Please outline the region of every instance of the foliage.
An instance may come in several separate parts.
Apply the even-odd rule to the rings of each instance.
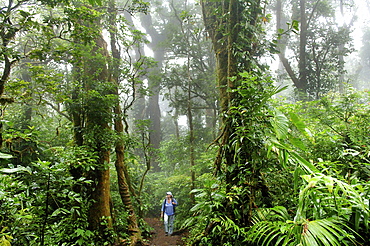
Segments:
[[[182,130],[178,136],[167,134],[161,147],[160,164],[163,172],[144,175],[148,162],[155,152],[148,145],[149,125],[134,129],[134,135],[116,135],[112,130],[112,122],[116,117],[128,123],[126,112],[139,92],[148,95],[142,80],[146,69],[154,61],[141,57],[133,64],[132,46],[139,50],[144,34],[131,28],[123,16],[119,17],[114,27],[107,24],[104,4],[101,0],[82,2],[56,1],[45,0],[36,5],[31,1],[10,2],[0,14],[1,61],[4,72],[1,83],[5,83],[5,94],[1,94],[1,139],[4,143],[0,155],[0,245],[113,245],[118,237],[125,239],[129,236],[128,226],[129,214],[125,209],[119,196],[118,186],[111,185],[112,218],[103,217],[101,223],[109,229],[97,232],[91,228],[88,214],[93,202],[91,195],[96,183],[91,174],[104,169],[112,169],[112,163],[99,163],[99,148],[109,152],[118,140],[124,143],[128,176],[133,185],[130,191],[136,199],[133,203],[137,210],[157,216],[166,191],[172,191],[179,202],[177,228],[191,229],[189,244],[200,245],[242,245],[247,243],[261,245],[352,245],[369,243],[369,191],[369,93],[346,88],[345,94],[325,93],[337,83],[344,70],[340,57],[352,52],[350,47],[339,50],[341,45],[350,43],[348,31],[337,28],[327,28],[319,22],[308,36],[309,46],[310,93],[314,94],[319,87],[321,100],[305,103],[288,104],[277,100],[273,106],[270,98],[280,91],[264,73],[258,58],[267,48],[274,51],[275,47],[264,38],[265,25],[269,18],[256,4],[260,1],[239,1],[243,24],[234,25],[239,32],[230,53],[236,56],[237,76],[226,79],[230,87],[219,86],[221,90],[225,89],[228,107],[221,115],[225,124],[220,137],[209,147],[210,132],[218,131],[205,124],[204,111],[210,108],[216,113],[217,101],[214,88],[214,59],[206,53],[210,47],[199,19],[199,10],[194,9],[179,10],[174,2],[170,7],[181,25],[180,30],[170,21],[166,22],[167,34],[171,42],[160,45],[168,51],[166,75],[156,74],[168,92],[166,96],[177,110],[174,114],[186,114],[187,107],[192,104],[195,141],[193,143],[195,164],[189,171],[190,137]],[[106,69],[111,69],[114,63],[109,54],[99,53],[105,42],[98,49],[95,43],[102,29],[117,31],[118,46],[127,52],[119,60],[117,81],[97,78]],[[217,29],[223,36],[216,44],[223,44],[232,36],[225,21],[229,16],[217,7]],[[112,11],[148,12],[148,2],[136,1]],[[331,15],[330,1],[318,1],[317,14],[326,17]],[[111,108],[119,103],[123,104],[123,115],[113,115]],[[74,146],[73,133],[82,135],[85,142],[80,146]],[[191,171],[197,175],[196,188],[191,192]],[[81,116],[81,125],[73,125],[73,112]],[[289,27],[298,32],[298,22],[294,20]],[[116,172],[111,172],[111,182],[116,184]],[[86,2],[103,6],[94,9]],[[113,222],[112,230],[107,227],[111,218]],[[196,204],[192,207],[191,196],[195,197]],[[145,180],[143,190],[139,184],[141,180]],[[184,37],[189,43],[183,45]],[[325,53],[330,54],[324,62]],[[187,59],[187,64],[178,64]]]
[[[226,245],[227,232],[225,227],[232,231],[229,240],[235,242],[243,241],[260,245],[357,245],[367,241],[369,210],[367,195],[369,191],[366,171],[368,167],[366,155],[369,138],[367,132],[367,121],[363,119],[368,115],[367,99],[368,93],[361,93],[349,90],[353,94],[339,95],[329,95],[318,101],[305,103],[302,107],[298,104],[280,106],[281,111],[276,108],[269,108],[270,117],[264,123],[265,127],[261,136],[265,136],[263,147],[258,149],[260,154],[265,147],[266,157],[277,159],[282,166],[278,167],[276,163],[269,166],[265,166],[261,171],[271,196],[270,204],[276,206],[272,208],[254,208],[253,224],[251,228],[238,226],[233,220],[229,221],[225,215],[232,213],[238,214],[243,211],[241,206],[235,198],[242,196],[245,189],[241,186],[233,186],[224,194],[226,198],[216,207],[210,208],[209,203],[213,198],[206,199],[202,201],[198,200],[192,211],[198,211],[197,216],[188,219],[186,226],[193,227],[194,239],[191,243],[205,245],[212,244],[216,239]],[[216,183],[213,188],[208,190],[209,194],[223,190],[220,183]],[[239,139],[245,139],[248,135],[248,131],[241,130]],[[333,145],[338,146],[328,154],[327,146]],[[245,183],[248,176],[244,174],[240,181]],[[247,91],[240,87],[241,94],[248,95]],[[239,126],[242,130],[248,124],[244,123]],[[242,105],[247,105],[252,101],[245,101]],[[235,149],[239,150],[243,145],[239,144]],[[259,131],[253,130],[254,136]],[[203,224],[212,220],[214,224],[210,223]],[[238,115],[244,110],[238,110]]]
[[[192,228],[191,235],[188,241],[190,245],[196,244],[203,245],[207,245],[212,244],[212,238],[209,237],[208,233],[213,233],[208,231],[215,222],[220,222],[220,217],[225,218],[222,211],[226,197],[225,189],[220,187],[219,183],[212,175],[208,174],[204,174],[197,179],[202,180],[203,187],[190,191],[195,194],[196,203],[197,204],[190,209],[190,215],[188,219],[183,222],[183,227],[188,228]],[[221,229],[221,227],[214,230],[216,231]],[[224,233],[227,231],[221,231]],[[223,234],[217,231],[217,233]]]
[[[360,225],[368,231],[368,223],[369,213],[368,202],[363,196],[366,189],[362,184],[355,180],[350,184],[327,175],[317,173],[313,175],[303,175],[302,177],[307,183],[301,187],[297,209],[293,220],[290,216],[285,207],[276,207],[269,209],[265,209],[257,210],[255,215],[254,224],[249,233],[249,240],[260,245],[349,245],[359,245],[355,238],[360,236],[356,231],[359,232]]]
[[[189,159],[189,151],[188,144],[189,142],[187,136],[180,137],[180,139],[176,139],[173,135],[172,138],[167,141],[163,141],[161,148],[161,154],[160,156],[162,165],[161,168],[169,175],[173,173],[182,173],[189,168],[187,164]]]
[[[347,72],[344,67],[344,63],[341,59],[354,51],[351,45],[350,31],[345,28],[335,28],[324,26],[315,27],[315,31],[312,31],[308,37],[307,52],[307,85],[307,92],[310,98],[318,99],[330,91],[337,90],[335,89],[342,86],[337,84],[345,82],[340,78]],[[339,47],[343,46],[343,48]]]
[[[307,103],[291,105],[286,105],[280,108],[283,112],[287,112],[295,125],[291,133],[294,138],[300,137],[301,141],[300,148],[297,149],[301,154],[314,161],[324,160],[331,162],[327,164],[339,171],[340,176],[348,178],[353,175],[366,181],[369,173],[367,155],[369,151],[367,147],[369,143],[368,132],[369,134],[368,117],[369,107],[367,101],[370,93],[356,91],[349,87],[347,93],[339,94],[329,94],[320,100]]]
[[[175,222],[177,223],[177,228],[180,228],[183,220],[187,218],[192,214],[189,211],[191,207],[190,197],[189,196],[191,189],[191,180],[188,159],[186,157],[188,154],[188,149],[182,147],[186,146],[187,141],[182,139],[182,141],[177,141],[171,140],[167,141],[162,144],[160,156],[161,158],[161,167],[163,171],[159,173],[150,173],[147,178],[143,194],[150,194],[152,195],[147,197],[147,203],[150,204],[148,214],[151,215],[156,215],[160,212],[160,207],[167,191],[171,191],[178,201],[180,205],[177,209],[177,218]],[[196,156],[197,163],[194,167],[194,171],[198,174],[203,174],[211,171],[211,167],[210,162],[214,155],[214,151],[210,150],[203,153],[206,147],[199,145],[196,149]],[[203,181],[201,178],[196,181],[197,186],[203,186]]]
[[[260,214],[264,219],[268,219],[268,221],[263,220],[258,222],[250,231],[251,237],[251,241],[256,243],[258,245],[332,245],[349,245],[344,241],[342,239],[343,235],[347,235],[347,232],[338,226],[343,222],[335,219],[307,220],[300,222],[291,221],[285,207],[276,207],[267,212],[266,211],[260,212]],[[266,214],[262,213],[266,212]]]
[[[249,233],[249,239],[259,245],[295,245],[300,243],[304,245],[355,245],[368,241],[367,237],[369,212],[367,196],[368,190],[368,180],[363,178],[362,171],[367,169],[366,160],[360,155],[351,155],[349,159],[340,153],[347,153],[354,146],[358,149],[356,142],[352,142],[348,136],[354,136],[350,131],[361,129],[357,127],[352,128],[350,124],[357,125],[357,121],[364,123],[362,119],[363,112],[368,110],[363,104],[358,92],[353,92],[353,94],[331,97],[324,98],[316,102],[312,102],[302,108],[305,121],[292,112],[290,107],[284,107],[291,117],[292,130],[280,127],[281,136],[269,143],[274,143],[271,149],[280,156],[279,161],[287,166],[294,165],[294,186],[300,188],[296,207],[289,207],[289,213],[283,206],[265,210],[261,209],[256,211],[254,225]],[[327,155],[326,150],[314,148],[316,144],[325,148],[325,144],[334,144],[338,147],[332,153],[336,155]],[[302,141],[297,142],[295,139],[300,136]],[[349,161],[358,165],[348,165]],[[301,176],[304,182],[298,181]],[[367,142],[368,137],[361,140]],[[360,133],[360,137],[367,134]],[[320,104],[324,107],[316,107]],[[300,155],[305,155],[303,159]],[[308,157],[310,161],[304,159]],[[323,162],[321,158],[326,158]],[[315,164],[309,163],[315,161]]]
[[[66,245],[103,245],[96,231],[91,231],[87,216],[87,211],[90,205],[89,197],[82,191],[87,189],[90,186],[92,181],[82,177],[77,180],[71,176],[71,167],[83,168],[85,171],[94,168],[95,162],[94,156],[86,150],[68,150],[55,148],[53,152],[58,158],[53,158],[60,161],[55,163],[45,162],[41,162],[33,163],[31,167],[27,168],[21,168],[1,169],[8,174],[2,174],[0,183],[1,187],[1,228],[6,228],[3,232],[12,237],[12,245],[38,245],[42,244],[49,245],[55,245],[59,243]],[[125,237],[126,228],[127,224],[125,220],[128,216],[126,212],[122,210],[122,206],[117,206],[115,214],[117,215],[116,226],[120,228],[120,236]],[[111,244],[114,240],[114,232],[107,231],[111,238]]]
[[[33,208],[28,205],[35,200],[26,192],[29,188],[22,182],[14,178],[7,174],[2,173],[0,177],[0,189],[1,213],[0,217],[1,241],[4,245],[10,245],[10,241],[14,245],[23,241],[21,238],[26,238],[31,243],[35,241],[35,236],[32,229],[36,229],[33,223],[34,213]],[[9,170],[19,171],[19,169],[12,168]],[[21,243],[17,245],[22,245]]]
[[[343,16],[343,14],[346,8],[350,8],[351,4],[347,4],[342,1],[338,5],[337,1],[319,1],[313,0],[301,1],[285,1],[281,0],[276,17],[280,26],[277,25],[279,42],[278,46],[280,52],[279,56],[284,66],[286,75],[289,77],[296,91],[295,98],[306,100],[316,100],[320,98],[330,91],[340,91],[345,80],[346,72],[344,58],[354,52],[351,35],[354,16],[346,16],[349,23],[339,24],[338,18],[344,18],[344,16],[338,17],[339,8]],[[292,30],[299,35],[288,35],[289,30]],[[296,20],[300,22],[299,30],[295,28],[297,23]],[[285,25],[285,21],[293,23]],[[287,55],[292,51],[294,55]],[[289,6],[291,11],[287,13]],[[284,32],[284,28],[288,30]]]
[[[230,138],[230,144],[222,146],[222,151],[231,151],[235,154],[231,164],[216,166],[218,173],[218,179],[210,179],[203,175],[205,190],[194,190],[199,198],[196,205],[191,210],[197,215],[188,220],[185,226],[198,225],[194,231],[196,240],[191,243],[203,245],[211,245],[216,242],[227,246],[229,241],[236,245],[242,245],[249,223],[249,214],[253,207],[267,206],[273,202],[266,185],[266,175],[263,175],[274,162],[268,159],[268,150],[264,143],[274,136],[278,128],[274,121],[275,117],[271,117],[272,111],[269,106],[269,98],[280,90],[271,86],[270,78],[263,78],[251,73],[240,73],[242,80],[237,82],[241,85],[231,92],[235,93],[233,105],[224,116],[229,124],[233,127],[234,131]]]

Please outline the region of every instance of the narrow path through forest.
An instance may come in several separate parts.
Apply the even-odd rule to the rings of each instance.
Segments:
[[[172,236],[167,236],[165,235],[163,222],[162,220],[161,222],[159,218],[145,218],[145,220],[153,229],[152,234],[152,238],[148,240],[150,240],[149,245],[152,246],[180,246],[184,245],[182,238],[186,236],[186,233],[182,231],[175,230]]]

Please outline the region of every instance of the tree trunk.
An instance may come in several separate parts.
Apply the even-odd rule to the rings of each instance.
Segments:
[[[130,191],[130,185],[127,176],[128,174],[126,166],[124,154],[125,150],[122,140],[117,141],[115,148],[116,156],[115,166],[117,172],[119,193],[122,201],[125,207],[127,208],[129,216],[128,221],[128,229],[130,236],[130,245],[136,245],[141,239],[141,231],[138,225],[138,220],[132,203]],[[115,124],[114,122],[116,132],[121,135],[124,133],[124,129],[121,118],[122,113],[119,105],[117,105],[114,110],[116,116]]]
[[[306,5],[306,0],[300,0],[300,24],[301,22],[300,30],[300,34],[299,55],[299,83],[295,85],[297,89],[300,94],[299,96],[301,96],[306,97],[307,91],[307,78],[306,57],[307,35],[307,30],[308,26],[307,26]]]
[[[233,194],[233,187],[237,186],[246,192],[236,194],[232,203],[226,202],[224,214],[241,226],[250,226],[252,210],[254,205],[256,193],[260,188],[253,184],[258,183],[260,174],[259,169],[260,167],[252,165],[252,158],[256,150],[241,147],[240,150],[233,147],[234,141],[240,141],[234,137],[238,135],[237,128],[243,124],[241,117],[233,114],[230,110],[235,107],[240,107],[240,95],[234,91],[240,83],[240,78],[239,73],[247,71],[253,73],[255,68],[253,61],[258,45],[254,43],[256,35],[259,35],[258,28],[253,32],[244,27],[245,25],[258,27],[260,16],[262,12],[261,2],[259,0],[253,1],[241,1],[237,0],[219,1],[203,0],[201,2],[204,20],[206,29],[212,41],[217,63],[216,68],[217,78],[220,97],[222,128],[221,136],[217,140],[219,147],[219,152],[215,160],[216,174],[220,173],[224,180],[227,194]],[[241,177],[241,173],[245,173],[245,177]],[[243,31],[243,37],[238,36]],[[249,57],[242,57],[245,53]],[[238,214],[233,212],[239,210]],[[257,72],[255,76],[260,76]]]
[[[11,55],[9,55],[8,49],[11,50],[8,46],[10,42],[14,39],[16,35],[20,28],[12,24],[11,15],[12,17],[12,11],[17,11],[17,7],[13,6],[13,1],[9,1],[9,5],[2,8],[3,21],[0,25],[0,29],[1,49],[2,50],[1,54],[3,62],[2,67],[3,70],[0,76],[0,104],[5,105],[8,103],[13,102],[13,99],[3,97],[4,95],[5,85],[8,80],[10,76],[12,67],[17,61],[17,59],[11,60]],[[3,124],[0,120],[0,149],[3,144]],[[4,112],[1,112],[0,117],[3,117]]]
[[[109,56],[107,49],[107,45],[100,31],[91,43],[87,44],[84,48],[89,52],[90,56],[75,57],[76,62],[74,68],[75,80],[80,82],[82,86],[77,86],[72,96],[76,103],[70,105],[70,109],[73,119],[76,145],[87,147],[98,156],[94,168],[87,170],[70,170],[76,179],[83,174],[89,179],[93,181],[90,185],[86,185],[86,195],[91,203],[88,212],[89,229],[98,233],[95,239],[98,243],[111,241],[109,233],[113,228],[110,198],[110,172],[109,168],[110,156],[110,144],[105,138],[107,133],[111,132],[109,125],[112,120],[112,107],[104,101],[104,97],[112,93],[106,89],[102,89],[101,84],[110,83],[107,65],[108,64]],[[100,28],[99,19],[94,23],[86,24],[79,20],[81,23],[76,24],[84,25],[89,28]],[[99,93],[99,95],[94,97],[95,93]],[[94,92],[91,96],[90,92]],[[77,187],[79,191],[82,191]]]
[[[228,107],[228,95],[227,91],[228,79],[228,55],[227,48],[221,41],[225,38],[223,32],[217,31],[218,26],[226,26],[226,21],[223,19],[215,15],[213,11],[218,8],[222,7],[221,1],[217,2],[213,1],[209,1],[203,0],[201,2],[205,27],[209,35],[212,42],[214,51],[216,56],[216,73],[218,85],[220,96],[220,111],[223,112],[227,111]],[[226,8],[222,8],[223,14],[227,14]]]
[[[157,63],[157,66],[151,70],[148,80],[149,88],[152,94],[149,98],[149,101],[147,107],[147,115],[151,122],[150,131],[150,135],[149,140],[151,144],[151,147],[157,150],[159,149],[162,137],[161,130],[161,120],[160,122],[161,114],[159,104],[159,88],[160,77],[161,71],[165,53],[164,49],[159,47],[159,44],[165,39],[165,35],[157,31],[153,26],[151,15],[147,14],[141,18],[141,23],[145,30],[152,40],[149,45],[154,54],[154,59]],[[152,161],[153,171],[160,171],[160,168],[158,164],[157,157],[153,155]]]
[[[189,55],[189,53],[188,56],[187,66],[188,78],[188,96],[187,100],[188,102],[187,109],[187,113],[189,132],[189,154],[191,181],[191,185],[190,189],[192,190],[195,189],[195,183],[196,179],[195,172],[195,153],[194,148],[195,142],[194,129],[192,109],[192,102],[191,97],[192,99],[191,88],[190,63]],[[195,200],[194,193],[190,193],[190,201],[193,206],[195,204]]]
[[[162,137],[161,132],[161,113],[159,105],[159,86],[157,85],[157,81],[148,80],[150,81],[150,89],[153,94],[149,97],[149,100],[147,109],[147,113],[151,123],[149,130],[149,135],[150,147],[156,149],[154,150],[159,150]],[[158,163],[158,159],[155,153],[154,151],[152,156],[151,161],[153,167],[153,171],[157,172],[160,171],[160,167]],[[158,69],[156,73],[160,73],[160,69]]]
[[[115,164],[118,180],[118,184],[119,192],[122,202],[128,211],[129,216],[128,221],[128,229],[130,237],[130,245],[136,245],[141,239],[141,231],[138,225],[138,220],[132,203],[130,191],[130,186],[127,169],[125,161],[125,147],[122,139],[119,139],[115,146],[116,159]],[[118,87],[119,89],[119,66],[121,58],[120,52],[117,48],[116,22],[117,14],[115,3],[114,1],[109,1],[109,21],[111,27],[109,31],[110,35],[110,41],[112,53],[112,61],[110,69],[113,83],[115,83],[115,94],[117,97],[116,104],[114,107],[114,128],[118,136],[122,136],[125,132],[122,120],[123,115],[121,110]]]
[[[176,140],[178,140],[179,142],[180,138],[179,124],[178,119],[179,121],[178,114],[178,109],[176,108],[174,109],[175,111],[173,118],[175,128],[175,132]]]
[[[209,108],[207,109],[206,110],[206,116],[205,114],[206,120],[206,127],[207,129],[211,129],[211,138],[214,139],[216,138],[217,134],[217,127],[216,129],[217,121],[217,109],[215,108]]]
[[[113,228],[111,215],[110,198],[110,172],[108,168],[100,170],[95,170],[92,174],[93,179],[95,184],[91,193],[91,200],[94,201],[89,210],[89,225],[92,230],[99,230],[101,238],[105,238],[106,230],[108,228]],[[97,149],[98,152],[100,150],[99,165],[103,166],[109,164],[109,151],[103,149]]]
[[[294,72],[294,71],[285,55],[287,39],[286,35],[283,35],[279,41],[278,50],[279,48],[279,58],[281,62],[287,73],[294,85],[297,90],[298,98],[305,99],[307,92],[307,78],[306,57],[307,35],[307,23],[306,4],[305,0],[296,0],[292,2],[293,8],[292,19],[295,20],[300,19],[301,24],[299,37],[300,41],[299,46],[298,72]],[[282,4],[282,0],[277,0],[276,5],[276,28],[279,29],[281,28],[284,29],[287,27],[282,23],[286,22],[286,21],[282,14],[283,13]],[[299,13],[297,10],[299,5]]]
[[[230,106],[230,102],[233,96],[231,91],[234,87],[231,77],[237,76],[237,64],[234,55],[234,44],[238,34],[236,29],[239,15],[234,12],[238,10],[237,0],[232,0],[230,1],[215,2],[211,1],[201,1],[205,25],[206,29],[209,34],[212,41],[214,50],[216,57],[216,70],[220,99],[221,114],[227,112]],[[221,146],[227,145],[227,140],[231,133],[229,128],[227,125],[227,119],[222,118],[223,128],[223,132]],[[227,166],[233,164],[233,153],[223,153]],[[222,9],[222,14],[225,16],[230,16],[231,19],[221,18],[214,14],[215,9]],[[221,159],[216,158],[216,171],[221,170]],[[229,35],[226,34],[226,30],[219,31],[219,26],[226,26]],[[219,156],[223,154],[221,152],[226,150],[221,147],[219,150]]]
[[[24,109],[24,111],[21,128],[23,130],[29,129],[30,123],[32,119],[32,115],[33,109],[32,105],[31,105],[27,102],[25,102]],[[21,77],[23,81],[30,82],[31,82],[31,77],[29,73],[26,69],[28,68],[26,64],[27,62],[31,62],[30,61],[28,58],[26,61],[22,62],[22,63],[21,67],[22,71]],[[32,93],[32,89],[30,85],[28,88]],[[33,94],[29,95],[32,96],[32,95]]]
[[[86,129],[96,129],[97,127],[98,134],[94,134],[94,144],[93,149],[99,156],[97,167],[93,172],[92,170],[90,174],[94,181],[91,193],[92,202],[94,201],[89,210],[89,216],[90,228],[93,230],[98,230],[103,240],[107,235],[107,229],[113,229],[110,202],[110,173],[108,164],[110,161],[110,146],[106,146],[100,134],[106,131],[110,132],[110,128],[108,124],[111,120],[104,117],[112,114],[108,104],[99,115],[96,114],[96,108],[89,107],[86,116]],[[87,61],[85,70],[91,81],[88,82],[86,87],[87,91],[91,90],[90,85],[91,82],[95,83],[104,81],[105,83],[109,83],[109,80],[107,66],[107,60],[104,62],[100,60],[100,56],[107,59],[109,57],[107,49],[107,45],[101,33],[95,40],[96,44],[92,53],[98,57]],[[99,99],[91,98],[93,106]],[[110,93],[106,91],[102,91],[103,95]],[[103,117],[99,117],[101,114]]]

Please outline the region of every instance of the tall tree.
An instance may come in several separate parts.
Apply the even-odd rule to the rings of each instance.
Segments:
[[[125,159],[125,155],[126,149],[123,135],[128,134],[127,129],[129,127],[122,122],[127,122],[125,113],[133,104],[138,94],[135,89],[140,81],[138,78],[142,77],[145,63],[148,67],[151,63],[145,57],[139,56],[136,61],[129,59],[131,49],[136,48],[141,44],[142,38],[142,34],[134,29],[131,32],[132,27],[119,30],[119,26],[127,24],[127,22],[122,20],[118,13],[115,1],[109,1],[109,30],[111,51],[112,57],[110,65],[110,74],[114,87],[114,93],[116,100],[113,106],[114,118],[114,129],[118,137],[115,146],[115,151],[116,157],[115,164],[118,180],[118,186],[121,199],[128,212],[128,229],[130,236],[130,245],[136,245],[142,239],[141,230],[139,227],[139,219],[137,215],[132,201],[134,196],[132,193],[132,185],[129,178],[128,165]],[[125,87],[123,85],[122,76],[129,84],[130,90],[132,93],[130,100],[125,103],[121,103],[121,99],[120,90]],[[123,41],[125,45],[125,50],[127,53],[123,54],[119,48]],[[123,74],[122,67],[131,68]],[[128,43],[129,38],[126,38],[132,34],[132,41]],[[121,105],[125,105],[123,111]],[[125,39],[120,41],[119,37]],[[145,9],[140,10],[145,12]]]
[[[258,56],[262,54],[264,39],[262,30],[264,2],[256,0],[242,1],[235,0],[225,1],[205,1],[201,2],[203,10],[203,16],[206,28],[212,41],[217,63],[216,70],[221,108],[222,130],[221,134],[215,143],[219,145],[219,151],[215,161],[216,174],[225,182],[226,193],[230,200],[225,200],[221,209],[225,216],[239,227],[244,227],[250,225],[252,209],[258,203],[263,206],[257,194],[268,197],[260,172],[263,166],[262,151],[263,134],[259,119],[264,114],[263,107],[267,95],[263,92],[269,85],[262,80],[262,66],[257,63]],[[213,235],[213,240],[218,241],[222,244],[224,240],[234,240],[225,235]],[[210,233],[215,226],[221,226],[215,221],[206,228],[206,234]],[[249,132],[254,133],[249,136]]]
[[[69,105],[69,109],[74,123],[75,143],[78,147],[83,147],[90,151],[96,155],[95,165],[79,172],[76,177],[84,176],[93,181],[91,185],[85,187],[87,199],[90,201],[88,215],[89,227],[91,231],[97,232],[97,242],[111,241],[109,232],[113,227],[110,198],[110,173],[109,166],[112,143],[113,133],[111,129],[113,100],[112,87],[108,67],[108,63],[110,58],[107,48],[107,44],[102,35],[101,14],[89,6],[78,5],[73,8],[70,8],[68,12],[70,20],[73,24],[76,32],[80,32],[79,35],[73,36],[73,41],[76,46],[74,57],[73,69],[74,79],[76,83],[74,92],[72,96],[73,100]]]
[[[164,56],[165,55],[164,48],[160,45],[166,38],[166,34],[160,29],[155,28],[155,24],[153,20],[153,16],[154,10],[141,16],[141,24],[150,38],[152,42],[148,43],[148,47],[152,50],[154,59],[157,63],[156,67],[152,68],[150,73],[148,77],[148,86],[150,91],[151,91],[147,105],[146,113],[148,118],[151,122],[150,133],[150,139],[151,147],[158,150],[159,149],[162,136],[161,133],[161,113],[159,104],[160,90],[159,84],[160,80],[160,76],[163,64]],[[153,157],[152,162],[153,170],[156,171],[160,170],[158,163],[157,157]]]
[[[310,100],[319,98],[324,94],[330,90],[338,90],[343,82],[339,80],[345,74],[343,57],[352,52],[351,45],[350,31],[348,26],[339,26],[335,24],[335,11],[344,5],[337,5],[332,1],[312,0],[308,1],[302,0],[292,2],[291,7],[291,28],[296,28],[295,21],[298,20],[300,24],[299,29],[299,36],[294,42],[294,35],[285,36],[280,41],[279,47],[280,51],[279,57],[296,90],[299,99]],[[286,14],[281,6],[282,1],[278,1],[277,6],[277,28],[281,30],[285,28],[282,23],[287,19]],[[298,61],[296,65],[292,59],[287,57],[288,50],[292,50],[297,55],[293,56]]]

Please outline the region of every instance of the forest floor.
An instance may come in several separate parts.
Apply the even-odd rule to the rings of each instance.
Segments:
[[[173,236],[167,236],[165,235],[163,222],[158,218],[145,218],[145,220],[153,229],[151,233],[152,237],[149,240],[149,245],[152,246],[181,246],[185,245],[182,238],[187,236],[187,233],[183,231],[176,231],[176,229],[172,235]]]

